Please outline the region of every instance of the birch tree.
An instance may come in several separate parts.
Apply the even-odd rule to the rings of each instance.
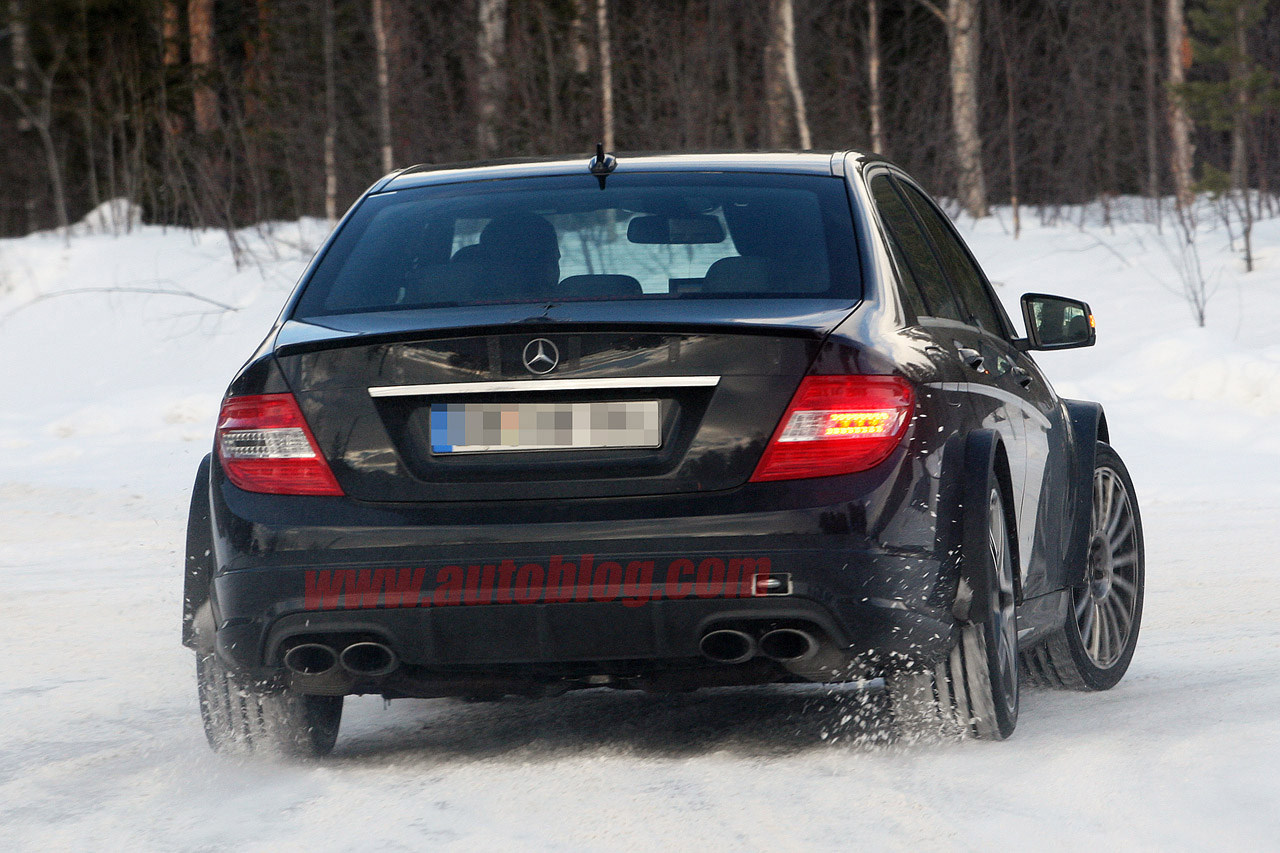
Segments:
[[[600,77],[602,140],[605,151],[611,153],[615,151],[615,121],[613,97],[612,62],[612,51],[608,9],[608,0],[596,0]]]
[[[768,32],[768,40],[765,53],[766,119],[766,141],[770,148],[787,148],[793,145],[792,141],[798,137],[800,149],[810,149],[812,144],[803,91],[799,79],[796,61],[794,12],[792,0],[770,0]]]
[[[477,81],[477,145],[481,157],[493,157],[499,150],[498,132],[500,124],[501,105],[505,98],[506,88],[505,50],[507,0],[477,0],[479,27],[477,47],[478,74]]]
[[[378,96],[378,118],[379,144],[381,156],[381,168],[384,173],[393,170],[394,156],[390,112],[390,79],[388,57],[388,47],[384,4],[384,0],[371,0],[372,26],[374,35],[376,80]]]
[[[887,146],[885,142],[882,122],[883,98],[881,82],[880,11],[880,0],[867,0],[868,11],[867,64],[869,95],[871,146],[874,151],[881,154],[887,154]]]
[[[27,61],[28,53],[28,25],[19,0],[9,0],[8,7],[10,50],[13,73],[13,88],[19,97],[25,98],[29,88],[29,77]],[[25,114],[20,113],[17,128],[21,133],[30,129],[30,124]]]
[[[336,132],[337,120],[334,19],[334,0],[324,0],[322,8],[322,43],[324,74],[325,116],[324,147],[323,155],[325,178],[325,215],[331,226],[337,221],[337,185]]]
[[[982,157],[982,143],[979,127],[978,93],[980,58],[979,0],[950,0],[947,17],[950,46],[950,69],[953,131],[955,136],[958,171],[958,190],[960,202],[968,213],[975,218],[987,215],[987,189]]]
[[[579,75],[585,75],[589,73],[590,65],[589,39],[589,28],[587,10],[587,0],[573,0],[573,5],[571,27],[571,44],[575,73]]]
[[[961,205],[971,216],[982,217],[988,214],[986,183],[982,154],[982,141],[979,126],[978,88],[980,81],[981,38],[980,29],[980,0],[948,0],[945,11],[932,0],[918,0],[945,26],[949,47],[950,103],[957,172],[957,192]]]

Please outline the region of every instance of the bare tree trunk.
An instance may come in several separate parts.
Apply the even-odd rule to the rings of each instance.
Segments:
[[[1265,215],[1275,215],[1272,208],[1273,198],[1271,193],[1267,176],[1268,170],[1268,162],[1263,159],[1261,142],[1259,138],[1262,134],[1251,134],[1248,142],[1256,165],[1255,178],[1258,185],[1256,196],[1257,208],[1257,214],[1260,218]]]
[[[574,0],[571,30],[571,42],[575,73],[582,75],[588,74],[590,70],[590,62],[587,9],[587,0]]]
[[[390,85],[388,59],[386,26],[383,5],[383,0],[371,0],[375,53],[376,77],[378,96],[378,122],[381,157],[381,168],[384,173],[389,172],[393,169],[394,158],[390,112]]]
[[[1017,146],[1016,101],[1016,86],[1008,34],[1006,30],[1008,17],[1001,11],[997,31],[1002,56],[1007,98],[1006,109],[1006,124],[1009,177],[1009,194],[1013,225],[1013,237],[1019,239],[1021,225],[1020,216]]]
[[[738,62],[739,58],[735,35],[734,41],[727,52],[725,60],[726,84],[728,91],[728,116],[733,147],[737,149],[744,149],[746,145],[746,132],[742,115],[742,104]]]
[[[551,17],[546,6],[538,5],[537,12],[538,28],[542,34],[543,56],[539,64],[545,68],[545,96],[547,113],[546,117],[547,125],[546,136],[548,147],[554,150],[560,149],[563,123],[560,116],[560,97],[559,93],[560,81],[557,66],[557,59]]]
[[[1145,109],[1147,174],[1146,179],[1148,197],[1155,207],[1155,216],[1158,227],[1161,218],[1160,205],[1159,157],[1158,138],[1158,97],[1156,83],[1158,56],[1155,35],[1153,0],[1144,0],[1143,13],[1143,39],[1145,58],[1143,78]]]
[[[244,61],[241,82],[245,107],[244,112],[251,125],[266,123],[268,119],[264,96],[270,85],[271,51],[271,21],[270,0],[251,0],[252,27],[247,33],[243,43]]]
[[[782,9],[784,69],[794,111],[794,116],[799,138],[800,148],[807,150],[813,147],[806,112],[806,108],[803,90],[799,78],[796,60],[794,10],[792,0],[781,0]]]
[[[987,193],[982,158],[982,144],[979,127],[978,93],[980,58],[979,0],[950,0],[947,11],[947,27],[950,40],[950,74],[953,128],[957,154],[959,200],[966,211],[975,218],[987,216]]]
[[[789,147],[791,138],[791,119],[788,114],[788,95],[785,65],[786,61],[785,38],[782,9],[787,0],[769,0],[768,34],[765,49],[765,147],[773,149]]]
[[[162,38],[163,42],[162,61],[166,69],[171,69],[179,65],[181,60],[181,15],[177,0],[164,0],[162,11]]]
[[[1247,272],[1253,272],[1252,231],[1254,215],[1248,171],[1248,148],[1250,100],[1247,83],[1249,73],[1248,44],[1246,26],[1246,9],[1242,3],[1235,7],[1234,35],[1236,42],[1236,56],[1230,73],[1235,85],[1235,105],[1232,130],[1231,181],[1237,195],[1244,250],[1244,258]]]
[[[202,134],[210,133],[217,127],[218,119],[217,95],[210,82],[213,71],[214,53],[214,0],[188,0],[188,24],[190,43],[190,59],[193,77],[193,100],[195,129]]]
[[[80,114],[85,146],[84,153],[91,205],[96,208],[101,202],[101,198],[97,170],[94,115],[95,109],[94,93],[89,75],[91,66],[90,55],[90,47],[91,37],[88,19],[88,0],[81,0],[78,12],[79,34],[78,43],[82,73],[79,82],[84,101]],[[116,223],[112,222],[113,229]]]
[[[507,0],[478,0],[479,30],[477,48],[479,70],[477,86],[478,113],[477,132],[477,146],[482,157],[493,157],[499,150],[498,133],[501,106],[506,94],[506,72],[505,65]]]
[[[64,187],[63,175],[56,144],[51,132],[53,95],[52,88],[53,78],[51,74],[42,81],[39,111],[39,118],[32,122],[41,140],[46,158],[46,164],[49,172],[58,227],[64,238],[68,236],[69,219]]]
[[[883,96],[880,77],[881,67],[880,24],[880,0],[868,0],[868,77],[870,97],[871,146],[874,151],[881,154],[887,154],[887,147],[884,139],[882,121],[882,106]]]
[[[769,29],[765,53],[766,117],[766,145],[771,148],[792,148],[795,136],[799,136],[799,147],[805,150],[812,147],[803,94],[796,67],[794,13],[792,0],[770,0]],[[794,123],[795,135],[791,129]]]
[[[237,108],[237,99],[231,99],[231,131],[237,136],[244,167],[243,171],[252,201],[252,218],[257,222],[270,217],[275,196],[272,179],[268,167],[271,157],[266,151],[266,137],[259,129],[269,126],[272,118],[266,100],[271,87],[272,46],[271,41],[271,0],[247,0],[245,10],[248,26],[245,30],[243,44],[244,60],[240,75],[241,107]]]
[[[1234,19],[1235,56],[1231,64],[1230,75],[1235,90],[1231,142],[1231,152],[1230,175],[1233,188],[1240,192],[1246,192],[1248,188],[1247,150],[1248,116],[1250,106],[1246,78],[1249,72],[1247,33],[1245,27],[1245,6],[1241,4],[1234,9]]]
[[[325,101],[324,163],[325,177],[325,208],[326,216],[331,226],[336,223],[337,211],[336,136],[337,113],[336,102],[335,50],[334,39],[334,11],[333,0],[324,0],[322,12],[323,19],[322,25]]]
[[[25,97],[29,90],[28,52],[29,48],[27,22],[22,10],[19,0],[9,0],[8,7],[9,29],[11,40],[11,53],[14,76],[14,89],[19,97]],[[22,133],[31,129],[30,121],[24,113],[18,117],[17,130]]]
[[[165,73],[161,81],[162,91],[167,95],[167,87],[176,77],[181,64],[181,49],[182,33],[179,0],[164,0],[162,11],[162,61]],[[168,107],[167,96],[164,99],[163,124],[166,132],[170,137],[182,135],[185,123],[177,113],[171,113]]]
[[[69,219],[64,186],[64,176],[56,142],[52,133],[55,99],[54,84],[59,70],[65,58],[66,46],[64,42],[58,41],[53,44],[53,56],[48,65],[43,68],[36,64],[24,45],[24,72],[33,75],[39,84],[39,90],[34,99],[34,104],[28,102],[33,99],[29,93],[20,92],[16,87],[0,84],[0,93],[10,99],[26,121],[26,126],[35,130],[44,153],[59,231],[65,238],[69,237]]]
[[[1185,73],[1191,62],[1190,44],[1186,31],[1184,7],[1184,0],[1167,0],[1166,15],[1168,121],[1171,135],[1171,170],[1173,175],[1177,204],[1180,211],[1189,210],[1194,200],[1192,181],[1192,174],[1194,151],[1191,139],[1192,125],[1181,90],[1186,78]]]
[[[596,8],[597,18],[600,74],[601,100],[602,141],[606,152],[615,152],[615,121],[613,97],[612,64],[612,56],[608,9],[608,0],[597,0]]]

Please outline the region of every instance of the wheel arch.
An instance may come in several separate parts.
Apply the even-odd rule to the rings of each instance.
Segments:
[[[1092,401],[1064,400],[1070,428],[1074,463],[1070,475],[1070,506],[1074,510],[1069,522],[1069,538],[1058,588],[1065,589],[1077,586],[1083,582],[1086,570],[1088,542],[1090,534],[1093,477],[1096,460],[1097,445],[1099,441],[1110,443],[1109,431],[1104,410],[1100,404]]]
[[[993,475],[1002,498],[1011,556],[1015,567],[1020,565],[1018,551],[1012,480],[1007,452],[998,433],[987,428],[969,432],[964,439],[962,468],[959,474],[959,488],[955,493],[959,503],[958,523],[959,533],[952,545],[958,554],[982,553],[986,546],[987,498]],[[959,559],[959,589],[951,611],[959,621],[970,621],[974,613],[984,613],[988,605],[987,596],[993,581],[989,576],[987,561]],[[1018,601],[1022,598],[1020,571],[1014,570],[1015,594]]]
[[[211,458],[210,454],[204,457],[199,466],[193,486],[186,533],[183,594],[182,633],[182,644],[196,649],[197,639],[196,621],[198,612],[209,602],[214,562],[212,524],[209,495]]]

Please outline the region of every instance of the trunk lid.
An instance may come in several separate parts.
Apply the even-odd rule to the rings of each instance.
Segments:
[[[626,496],[722,490],[739,486],[749,478],[769,437],[826,335],[850,313],[854,304],[812,299],[710,299],[673,302],[578,302],[552,306],[506,305],[355,314],[284,323],[275,340],[276,357],[323,452],[348,497],[371,501],[461,501]],[[659,446],[452,453],[439,452],[439,419],[433,439],[432,411],[469,404],[583,404],[657,401]],[[551,344],[557,356],[555,367],[539,375],[525,366],[526,352],[538,338]]]

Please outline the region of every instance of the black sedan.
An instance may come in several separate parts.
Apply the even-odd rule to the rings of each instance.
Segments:
[[[277,323],[225,392],[215,442],[196,477],[188,531],[183,640],[196,651],[200,710],[213,748],[319,754],[335,745],[345,694],[488,699],[599,687],[661,691],[782,682],[880,682],[898,723],[1001,740],[1015,729],[1021,681],[1103,690],[1120,680],[1134,652],[1143,602],[1143,542],[1136,495],[1098,404],[1059,398],[1029,352],[1092,345],[1093,317],[1084,302],[1034,293],[1022,298],[1026,337],[1020,337],[949,219],[909,177],[887,161],[850,152],[619,157],[404,169],[377,182],[351,209],[309,266]]]

